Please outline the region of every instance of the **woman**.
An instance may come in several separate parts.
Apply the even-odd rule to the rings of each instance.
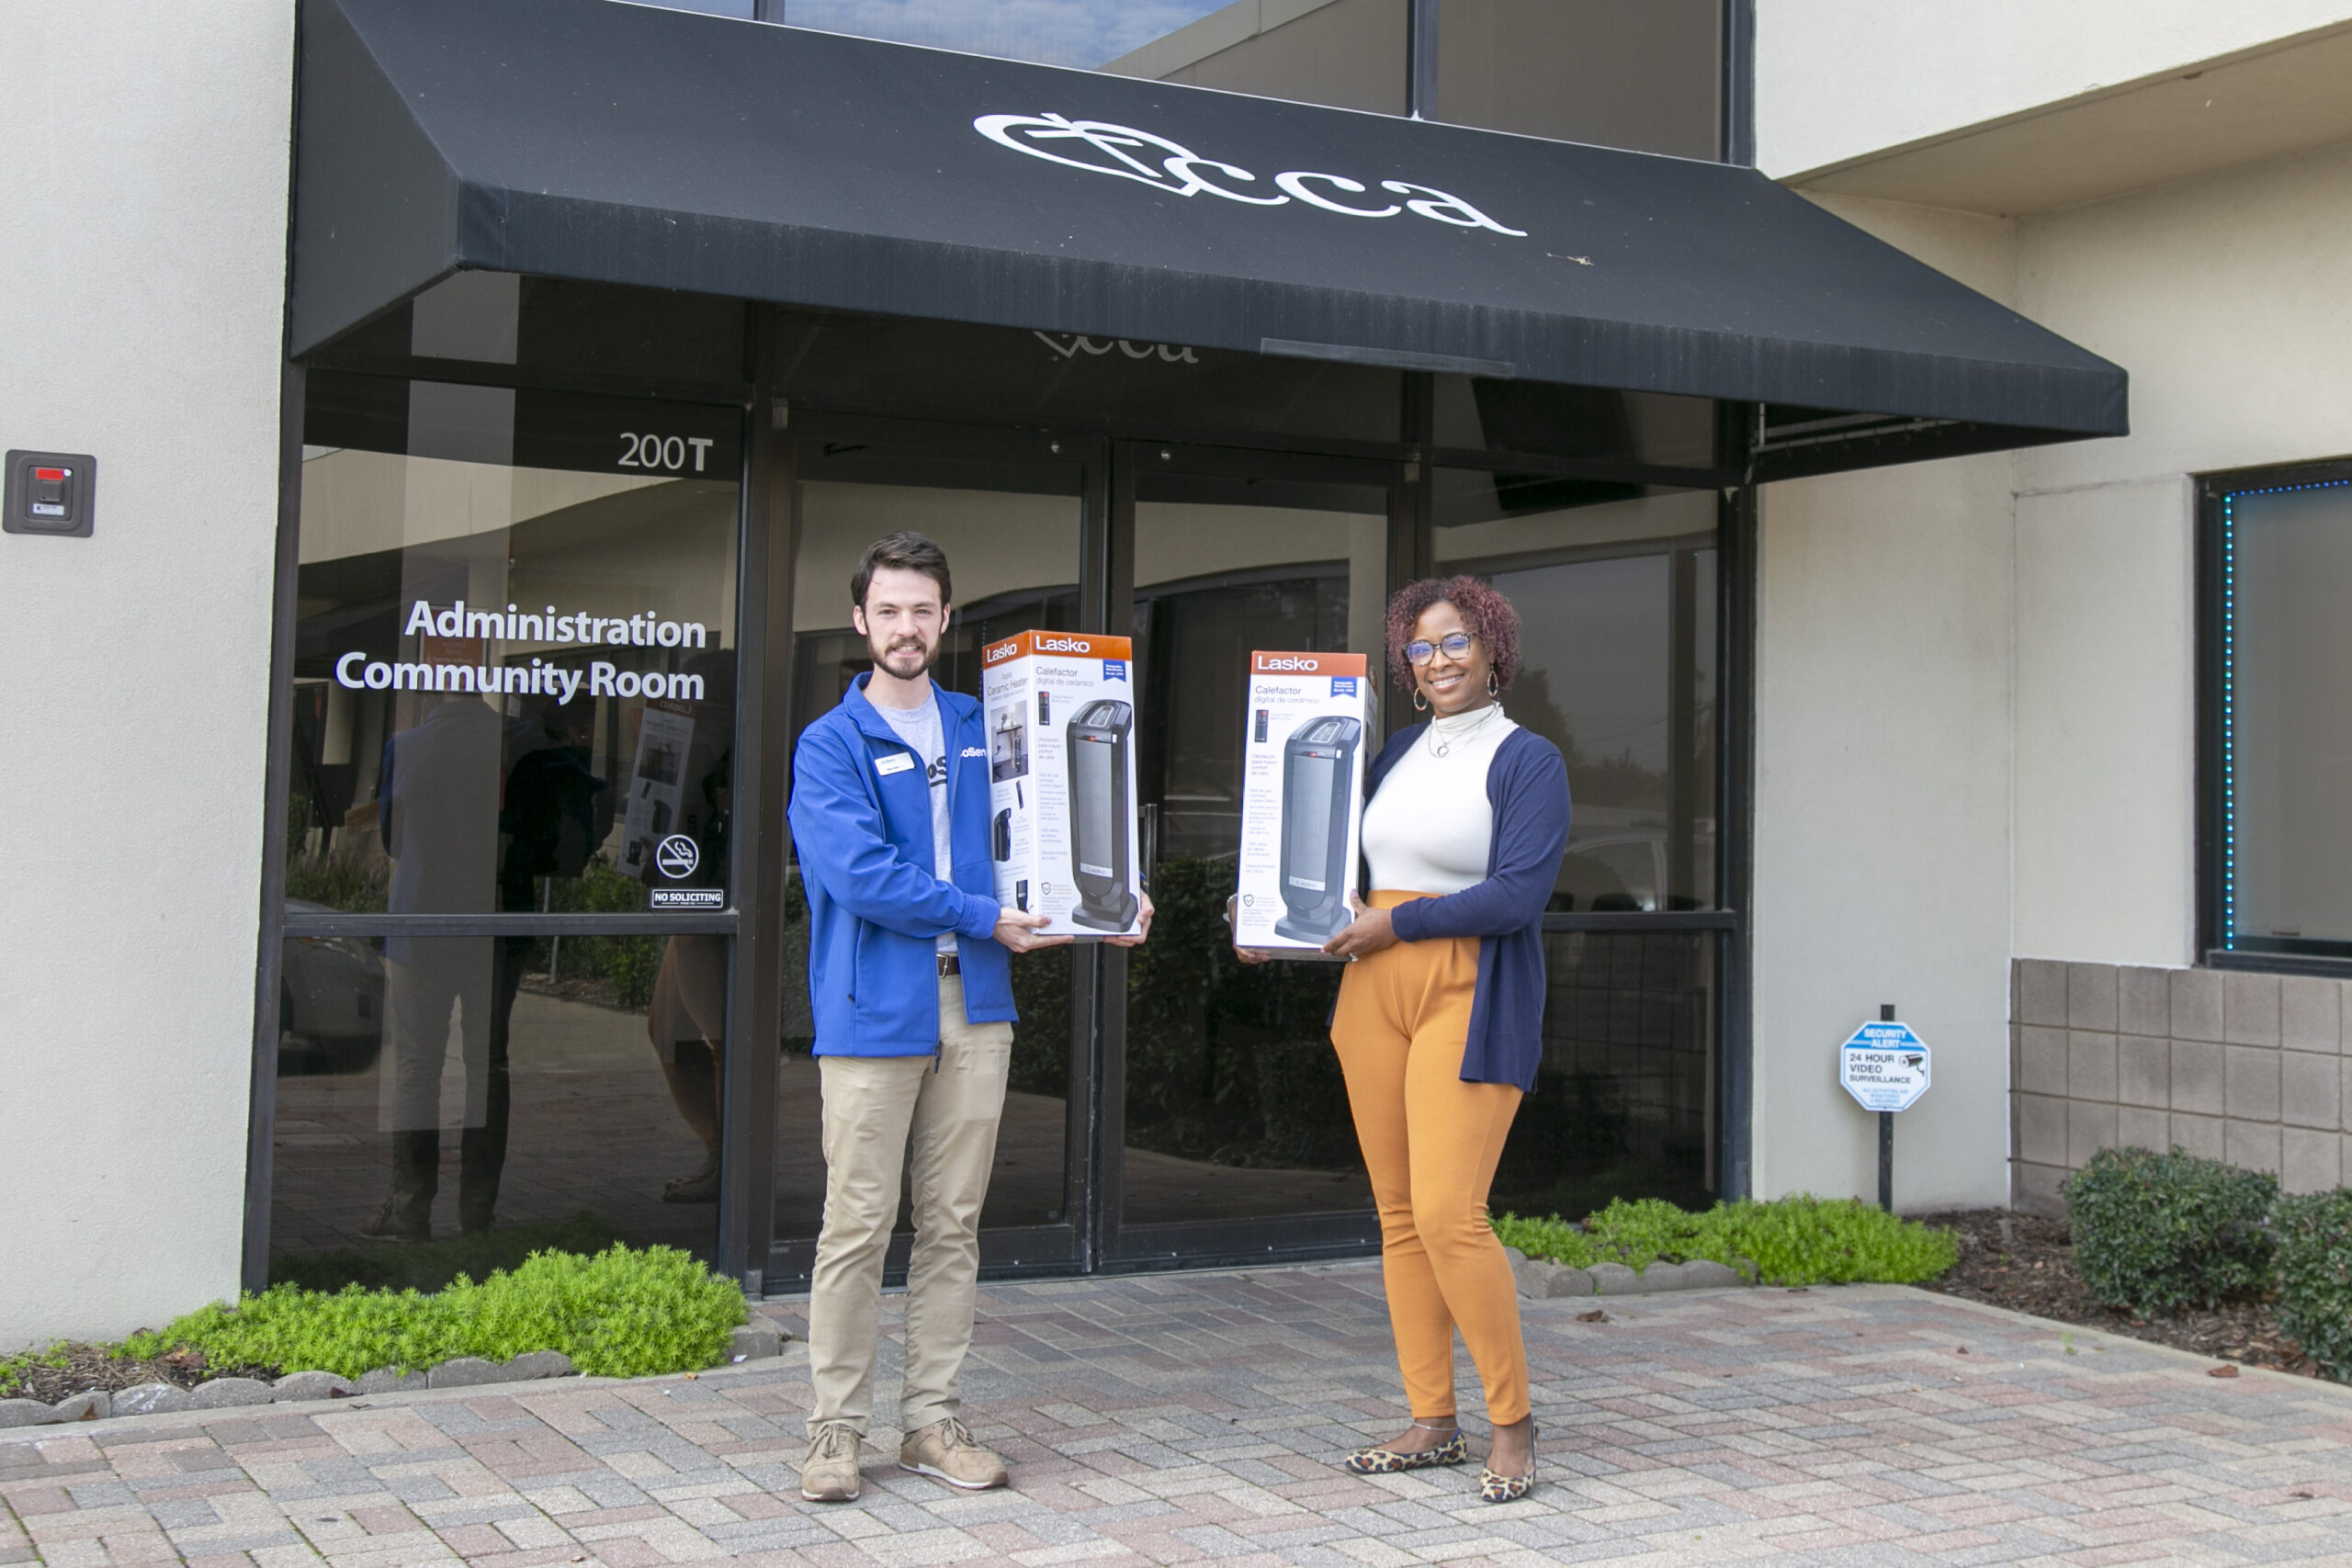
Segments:
[[[1430,717],[1395,735],[1368,769],[1362,840],[1373,894],[1324,951],[1358,961],[1344,975],[1331,1028],[1383,1229],[1384,1280],[1413,1424],[1395,1439],[1348,1456],[1347,1468],[1367,1473],[1464,1462],[1468,1450],[1456,1420],[1452,1344],[1457,1326],[1480,1374],[1495,1437],[1479,1491],[1487,1501],[1512,1502],[1532,1490],[1535,1440],[1514,1277],[1487,1219],[1487,1198],[1512,1118],[1536,1076],[1544,988],[1540,922],[1566,842],[1570,808],[1564,761],[1555,745],[1509,720],[1497,700],[1518,671],[1518,618],[1507,598],[1476,578],[1417,581],[1396,594],[1386,614],[1389,663],[1396,682]]]

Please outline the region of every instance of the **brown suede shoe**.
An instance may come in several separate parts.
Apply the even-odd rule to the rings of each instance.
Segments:
[[[974,1491],[1001,1487],[1009,1483],[1009,1471],[1002,1458],[977,1441],[960,1420],[951,1416],[905,1435],[899,1463],[904,1470],[934,1477],[956,1487]]]
[[[816,1502],[846,1502],[857,1499],[862,1489],[859,1467],[860,1437],[847,1422],[831,1421],[818,1426],[801,1466],[801,1493],[805,1499]]]

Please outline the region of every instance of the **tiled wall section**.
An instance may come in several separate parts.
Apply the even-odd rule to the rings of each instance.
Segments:
[[[2017,1208],[2048,1213],[2061,1213],[2060,1183],[2101,1146],[2180,1147],[2189,1152],[2278,1173],[2288,1191],[2324,1190],[2352,1180],[2352,990],[2335,979],[2201,969],[2165,969],[2021,959],[2014,964],[2011,1036],[2012,1194]]]

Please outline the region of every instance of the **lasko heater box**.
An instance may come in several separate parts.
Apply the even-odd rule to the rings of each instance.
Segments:
[[[992,735],[990,799],[994,886],[999,903],[1046,917],[1041,934],[1094,942],[1134,931],[1140,911],[1142,841],[1135,831],[1136,739],[1142,717],[1133,678],[1132,645],[1127,638],[1102,634],[1029,630],[980,649],[982,694]]]
[[[1134,712],[1128,702],[1098,698],[1072,716],[1066,728],[1072,873],[1080,898],[1070,916],[1074,922],[1099,930],[1125,931],[1139,910],[1130,887],[1132,808],[1129,800],[1127,752]]]
[[[1367,751],[1378,730],[1364,654],[1254,650],[1250,656],[1250,675],[1243,712],[1241,817],[1230,918],[1236,946],[1268,956],[1295,961],[1332,961],[1320,948],[1351,922],[1350,895],[1358,886],[1362,787]]]
[[[1345,928],[1352,918],[1345,898],[1350,884],[1350,808],[1355,782],[1354,755],[1363,739],[1363,725],[1356,718],[1327,716],[1310,719],[1289,737],[1283,750],[1281,861],[1281,896],[1286,911],[1274,926],[1277,934],[1302,942],[1323,942]]]

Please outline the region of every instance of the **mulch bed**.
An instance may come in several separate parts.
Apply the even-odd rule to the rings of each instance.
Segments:
[[[2268,1299],[2232,1299],[2209,1311],[2191,1310],[2169,1316],[2141,1317],[2092,1300],[2075,1269],[2067,1222],[1998,1210],[1976,1210],[1917,1216],[1925,1224],[1952,1231],[1960,1244],[1960,1261],[1949,1273],[1921,1288],[2055,1320],[2088,1326],[2224,1360],[2318,1377],[2319,1371],[2279,1327]]]
[[[54,1404],[82,1393],[100,1390],[111,1393],[150,1382],[166,1382],[189,1390],[212,1378],[236,1376],[275,1381],[281,1373],[275,1366],[209,1366],[201,1352],[182,1349],[151,1360],[111,1353],[85,1342],[63,1347],[64,1366],[38,1365],[21,1370],[18,1387],[6,1394]],[[6,1376],[0,1373],[0,1389],[5,1389]]]

